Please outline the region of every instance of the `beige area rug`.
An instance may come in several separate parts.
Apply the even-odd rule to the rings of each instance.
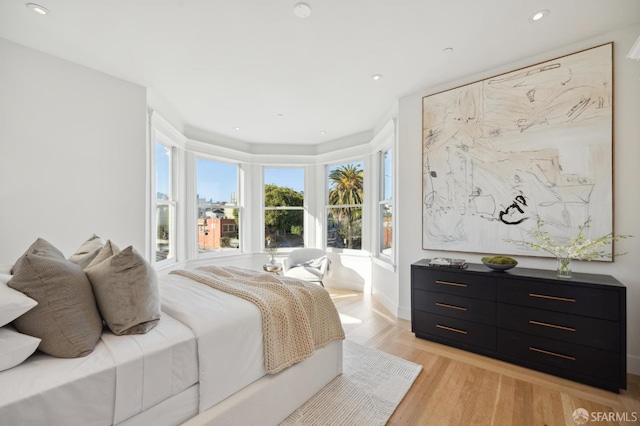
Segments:
[[[384,425],[412,385],[423,367],[392,355],[344,340],[343,374],[337,377],[284,421],[280,426],[306,425],[323,426],[336,425],[355,426],[360,425],[365,426]]]

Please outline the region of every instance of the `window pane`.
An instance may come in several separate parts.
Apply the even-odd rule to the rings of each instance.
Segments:
[[[298,168],[264,168],[264,199],[265,247],[304,247],[304,212],[302,208],[304,204],[304,169]]]
[[[156,198],[159,200],[169,200],[171,197],[170,178],[171,180],[171,150],[160,143],[156,141]]]
[[[239,249],[239,241],[238,208],[228,210],[227,214],[216,216],[216,214],[208,212],[207,216],[197,219],[198,237],[198,249],[200,253],[209,252],[235,250]]]
[[[238,165],[202,159],[196,159],[196,184],[198,215],[197,219],[198,249],[199,253],[215,251],[239,250],[239,219],[238,196]]]
[[[329,205],[361,205],[363,201],[363,181],[364,174],[362,161],[329,167],[328,185],[329,189],[328,194],[329,199],[328,202]]]
[[[265,203],[265,207],[302,207],[304,203],[304,196],[302,192],[298,192],[288,187],[277,186],[272,184],[265,184],[265,191],[264,195]]]
[[[392,178],[393,174],[392,163],[392,151],[391,149],[384,152],[383,167],[383,200],[388,201],[393,199],[393,187]]]
[[[172,257],[170,252],[171,248],[171,238],[173,238],[171,226],[172,222],[171,205],[157,205],[156,210],[156,222],[157,226],[156,247],[156,261],[161,261],[166,259]]]
[[[362,239],[362,207],[343,207],[341,208],[329,208],[327,213],[327,246],[331,247],[353,249],[361,249]]]
[[[304,169],[296,168],[264,168],[265,197],[265,206],[302,206],[304,194]],[[295,200],[291,200],[287,197],[278,198],[277,189],[282,190],[287,189],[292,193]],[[277,194],[272,194],[268,197],[268,193],[275,189]]]
[[[380,252],[387,256],[392,256],[393,231],[392,210],[392,204],[381,204],[380,209],[381,224],[380,235],[381,240],[380,243]]]
[[[265,247],[269,246],[284,247],[304,247],[304,237],[303,232],[304,214],[304,210],[265,210]]]

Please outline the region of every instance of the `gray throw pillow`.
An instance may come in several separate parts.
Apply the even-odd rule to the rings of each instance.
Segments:
[[[42,339],[39,347],[41,351],[57,357],[71,358],[85,356],[92,352],[101,335],[103,327],[90,284],[82,269],[77,265],[63,258],[49,257],[26,253],[14,266],[14,275],[7,285],[12,288],[21,292],[38,302],[36,306],[16,319],[13,324],[19,332]]]
[[[38,238],[26,251],[21,257],[14,265],[11,271],[11,274],[15,274],[16,266],[25,256],[30,254],[34,254],[46,257],[50,257],[64,259],[64,256],[60,250],[44,239]]]
[[[91,283],[101,315],[110,330],[116,335],[133,334],[144,334],[156,326],[160,318],[160,299],[156,272],[151,266],[133,247],[129,246],[103,261],[84,270]]]
[[[96,256],[85,268],[90,268],[106,260],[121,251],[118,247],[109,240],[107,241]]]
[[[104,240],[95,234],[94,234],[86,241],[85,241],[75,253],[69,257],[69,260],[79,265],[83,269],[87,267],[91,262],[98,254],[101,250],[104,245]]]

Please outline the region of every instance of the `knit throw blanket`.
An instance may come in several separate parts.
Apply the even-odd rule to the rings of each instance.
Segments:
[[[335,340],[341,340],[345,337],[338,313],[327,291],[318,285],[265,272],[259,272],[243,268],[206,266],[190,270],[177,270],[170,273],[181,275],[201,283],[252,302],[261,310],[262,316],[264,359],[266,371],[271,374],[277,373],[285,368],[310,356],[316,350]]]

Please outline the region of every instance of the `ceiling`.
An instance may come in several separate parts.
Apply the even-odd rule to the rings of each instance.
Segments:
[[[43,17],[27,9],[25,0],[0,0],[0,37],[147,87],[174,110],[185,129],[251,143],[317,144],[372,130],[400,97],[443,84],[640,22],[640,0],[522,0],[304,0],[313,8],[310,17],[300,18],[293,13],[296,0],[29,0],[46,7],[50,13]],[[551,11],[546,18],[533,23],[531,15],[542,8]],[[375,73],[384,76],[377,81],[371,78]]]

